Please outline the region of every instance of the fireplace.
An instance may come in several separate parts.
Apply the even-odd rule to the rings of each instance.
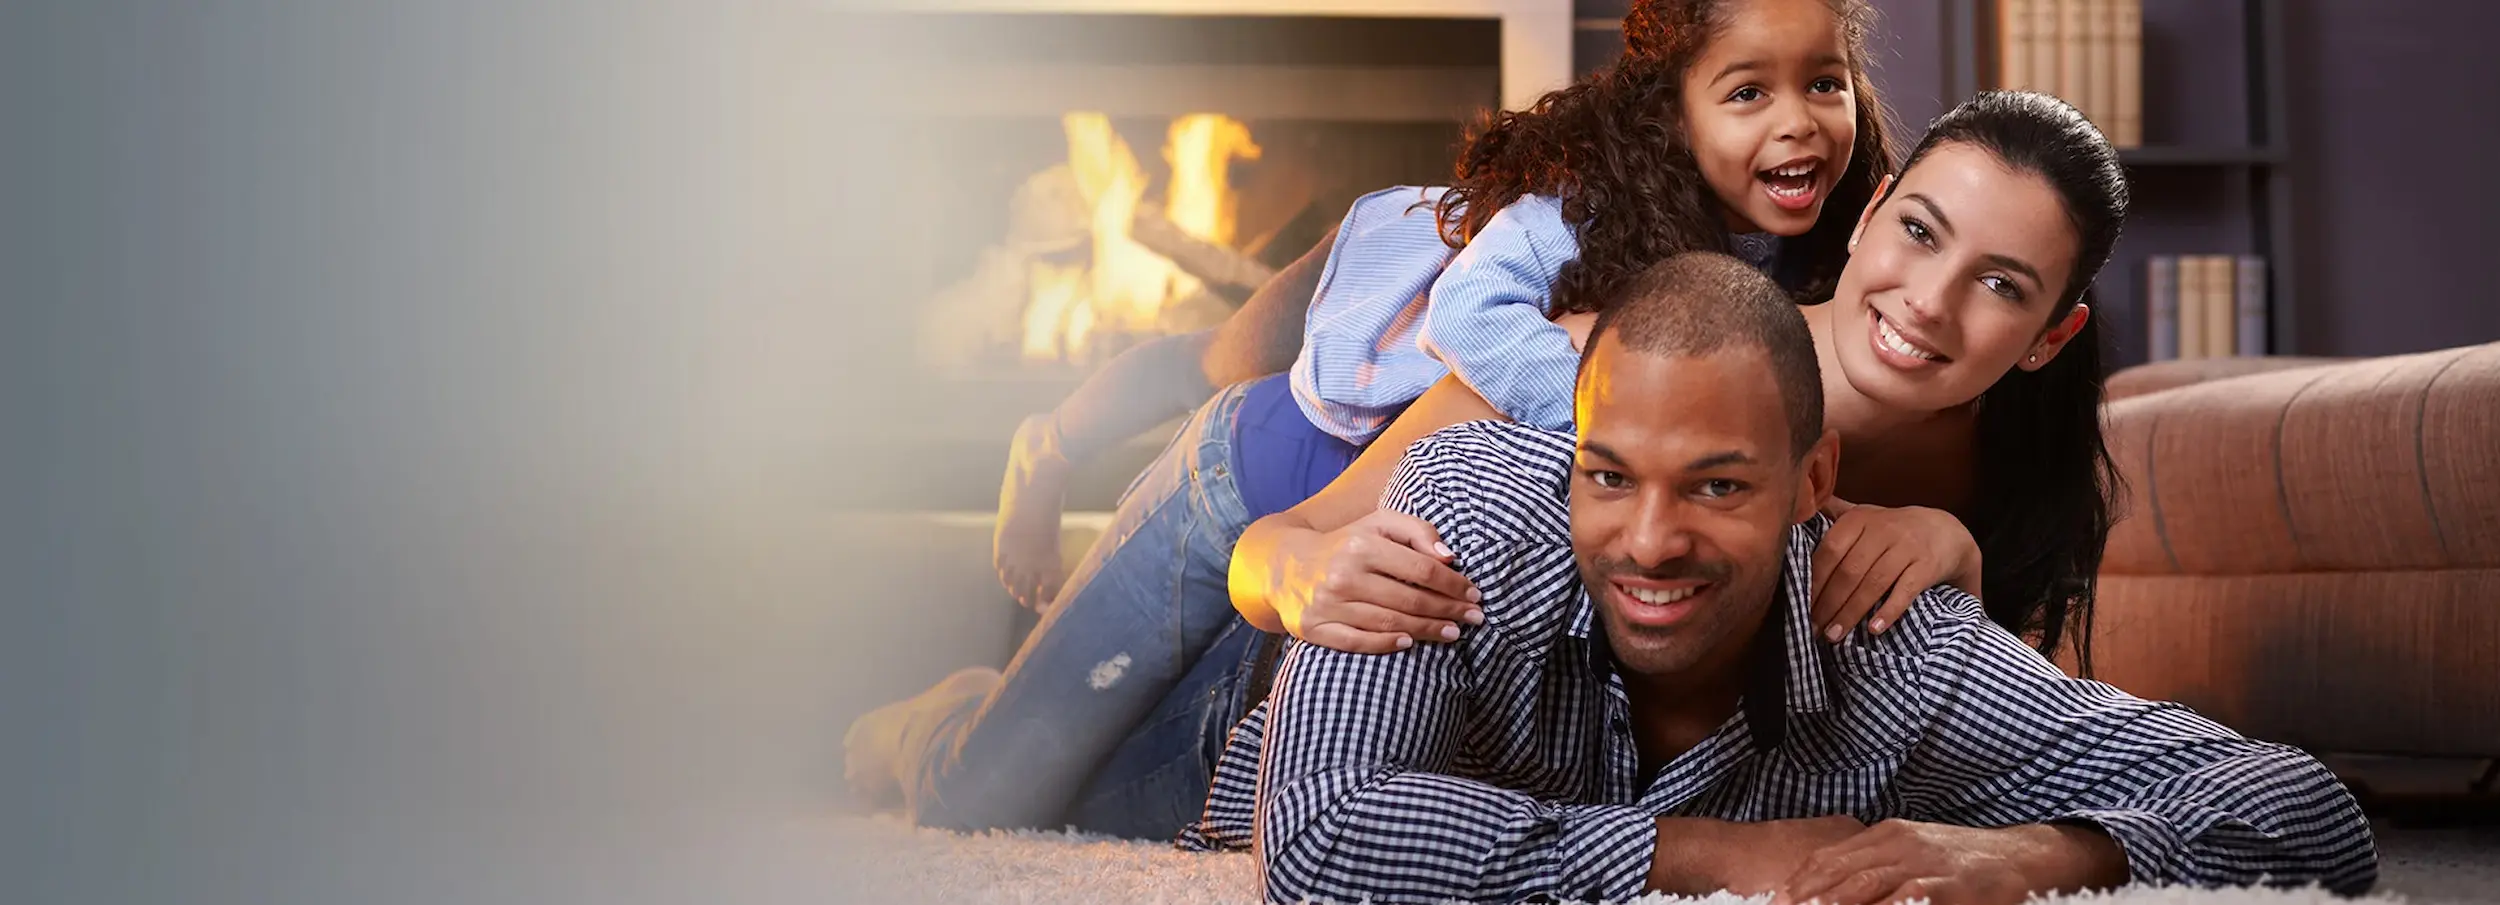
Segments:
[[[838,102],[909,124],[910,166],[892,175],[918,203],[894,216],[915,294],[909,324],[882,324],[913,350],[914,378],[963,403],[912,426],[920,460],[954,463],[947,473],[994,473],[1017,420],[1054,405],[1104,361],[1136,343],[1218,324],[1265,275],[1304,253],[1359,194],[1390,185],[1445,182],[1467,122],[1489,107],[1516,107],[1569,77],[1570,3],[1521,0],[1210,0],[920,0],[875,17],[880,43],[908,49],[891,84],[844,86]],[[1108,508],[1112,496],[1162,444],[1143,437],[1073,488],[1070,508]],[[956,481],[890,488],[886,505],[949,509],[987,509],[994,483]]]

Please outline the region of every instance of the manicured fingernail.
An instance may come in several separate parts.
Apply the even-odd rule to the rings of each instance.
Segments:
[[[1869,620],[1868,627],[1870,633],[1881,633],[1887,628],[1888,622],[1884,619],[1879,617]]]
[[[1846,634],[1846,630],[1844,626],[1838,624],[1834,624],[1825,630],[1824,635],[1829,642],[1837,643],[1843,639]]]
[[[1455,556],[1450,548],[1443,543],[1436,542],[1434,549],[1441,556],[1445,558]]]
[[[1410,636],[1401,635],[1396,638],[1394,645],[1395,647],[1402,650],[1412,647],[1415,642]]]
[[[1471,625],[1483,625],[1485,618],[1482,609],[1470,609],[1463,616],[1464,620]]]
[[[1445,625],[1440,632],[1441,637],[1445,640],[1449,640],[1454,641],[1460,636],[1460,631],[1456,625]]]
[[[1480,590],[1470,586],[1467,593],[1468,602],[1475,603],[1481,602],[1482,594]]]

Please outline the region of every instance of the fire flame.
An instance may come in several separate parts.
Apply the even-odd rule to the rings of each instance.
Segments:
[[[1031,264],[1022,349],[1027,361],[1078,360],[1090,351],[1099,331],[1156,332],[1168,310],[1203,289],[1200,282],[1131,238],[1131,225],[1144,201],[1150,181],[1132,150],[1101,113],[1075,112],[1063,116],[1071,170],[1091,222],[1092,258],[1089,264],[1073,266],[1037,261]],[[1219,114],[1190,114],[1172,122],[1163,153],[1173,175],[1165,191],[1164,216],[1186,234],[1227,246],[1233,240],[1237,199],[1229,183],[1229,165],[1233,159],[1256,159],[1261,153],[1244,124]]]

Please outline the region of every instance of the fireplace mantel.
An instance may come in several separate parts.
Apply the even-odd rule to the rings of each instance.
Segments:
[[[1236,16],[1317,16],[1494,19],[1500,22],[1499,98],[1503,109],[1523,109],[1544,93],[1567,84],[1572,76],[1572,5],[1570,0],[872,0],[872,5],[883,9],[921,13],[1031,13]]]

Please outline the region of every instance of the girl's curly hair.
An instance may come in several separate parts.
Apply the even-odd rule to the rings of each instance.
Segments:
[[[1579,257],[1562,268],[1553,289],[1552,315],[1599,310],[1617,287],[1655,262],[1682,251],[1726,249],[1723,207],[1704,182],[1684,131],[1683,76],[1708,42],[1731,21],[1742,0],[1636,0],[1623,23],[1627,54],[1616,64],[1542,98],[1528,110],[1491,114],[1469,137],[1460,153],[1454,184],[1435,210],[1444,241],[1460,248],[1496,213],[1527,194],[1559,196],[1564,218],[1578,233]],[[1848,234],[1884,177],[1894,172],[1883,105],[1865,71],[1865,35],[1873,14],[1868,0],[1826,0],[1841,23],[1856,106],[1856,138],[1849,164],[1808,234],[1791,240],[1781,263],[1783,281],[1811,303],[1826,299],[1845,259]]]

